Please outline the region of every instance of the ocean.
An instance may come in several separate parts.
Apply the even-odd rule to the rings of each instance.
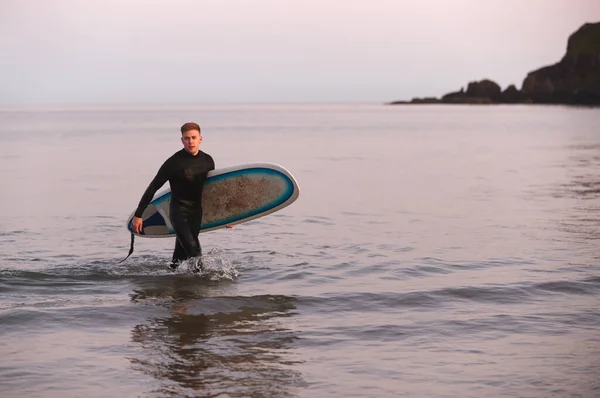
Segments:
[[[18,107],[0,108],[0,397],[23,397],[600,397],[600,109],[536,105],[492,106],[444,105],[389,106],[376,104],[265,104],[261,105]],[[228,229],[200,234],[206,270],[198,275],[185,266],[174,272],[167,268],[174,242],[170,239],[137,239],[133,255],[123,262],[131,242],[124,223],[163,161],[181,147],[179,127],[190,120],[201,124],[204,138],[201,149],[214,157],[217,168],[248,162],[272,162],[286,167],[298,180],[301,195],[291,206],[271,215]]]

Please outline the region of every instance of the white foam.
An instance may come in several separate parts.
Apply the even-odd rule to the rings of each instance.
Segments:
[[[205,279],[208,279],[212,281],[225,280],[233,280],[239,276],[239,272],[235,267],[231,259],[227,256],[223,250],[214,248],[202,255],[201,259],[197,258],[192,258],[182,261],[179,266],[174,272],[184,274],[194,274]],[[201,268],[197,263],[201,260],[202,264]]]

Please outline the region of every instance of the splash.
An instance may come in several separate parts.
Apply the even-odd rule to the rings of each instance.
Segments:
[[[130,259],[119,267],[111,269],[111,274],[117,274],[121,276],[139,276],[186,275],[199,277],[203,279],[214,281],[225,280],[234,280],[239,276],[239,272],[235,267],[233,262],[223,250],[214,248],[203,254],[201,258],[202,266],[199,266],[200,259],[194,258],[184,261],[174,270],[170,268],[170,260],[153,256],[138,257],[134,259]]]
[[[192,259],[184,261],[179,268],[188,272],[196,273],[200,277],[213,281],[226,280],[234,280],[239,276],[239,272],[235,267],[231,259],[221,249],[213,248],[207,253],[203,254],[202,259],[202,267],[198,273],[198,259]]]
[[[174,270],[169,267],[170,261],[152,256],[145,258],[139,258],[133,261],[129,260],[119,270],[115,269],[110,270],[112,274],[118,274],[122,276],[143,275],[161,276],[162,275],[184,275],[193,276],[210,281],[233,280],[237,278],[240,274],[227,254],[221,249],[214,248],[202,255],[201,259],[197,258],[192,258],[181,262],[179,266]],[[198,264],[201,260],[201,266]]]

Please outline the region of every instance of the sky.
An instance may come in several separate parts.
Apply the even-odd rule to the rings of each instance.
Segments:
[[[339,102],[377,103],[428,96],[439,96],[466,86],[471,81],[490,78],[505,88],[511,83],[519,87],[528,72],[556,62],[564,55],[568,36],[586,22],[600,22],[600,1],[595,0],[88,0],[0,0],[0,105],[131,104],[189,104]]]

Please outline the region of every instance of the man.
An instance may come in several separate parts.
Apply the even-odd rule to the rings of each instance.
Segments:
[[[156,192],[169,180],[171,190],[170,213],[170,220],[176,235],[176,241],[172,259],[171,268],[176,269],[181,261],[198,257],[201,268],[200,257],[202,253],[198,237],[202,220],[202,194],[205,181],[209,171],[214,170],[215,166],[213,158],[199,149],[202,139],[200,126],[194,122],[184,123],[181,129],[183,149],[177,152],[164,162],[142,196],[132,220],[132,227],[136,233],[140,233],[143,225],[142,214]]]

